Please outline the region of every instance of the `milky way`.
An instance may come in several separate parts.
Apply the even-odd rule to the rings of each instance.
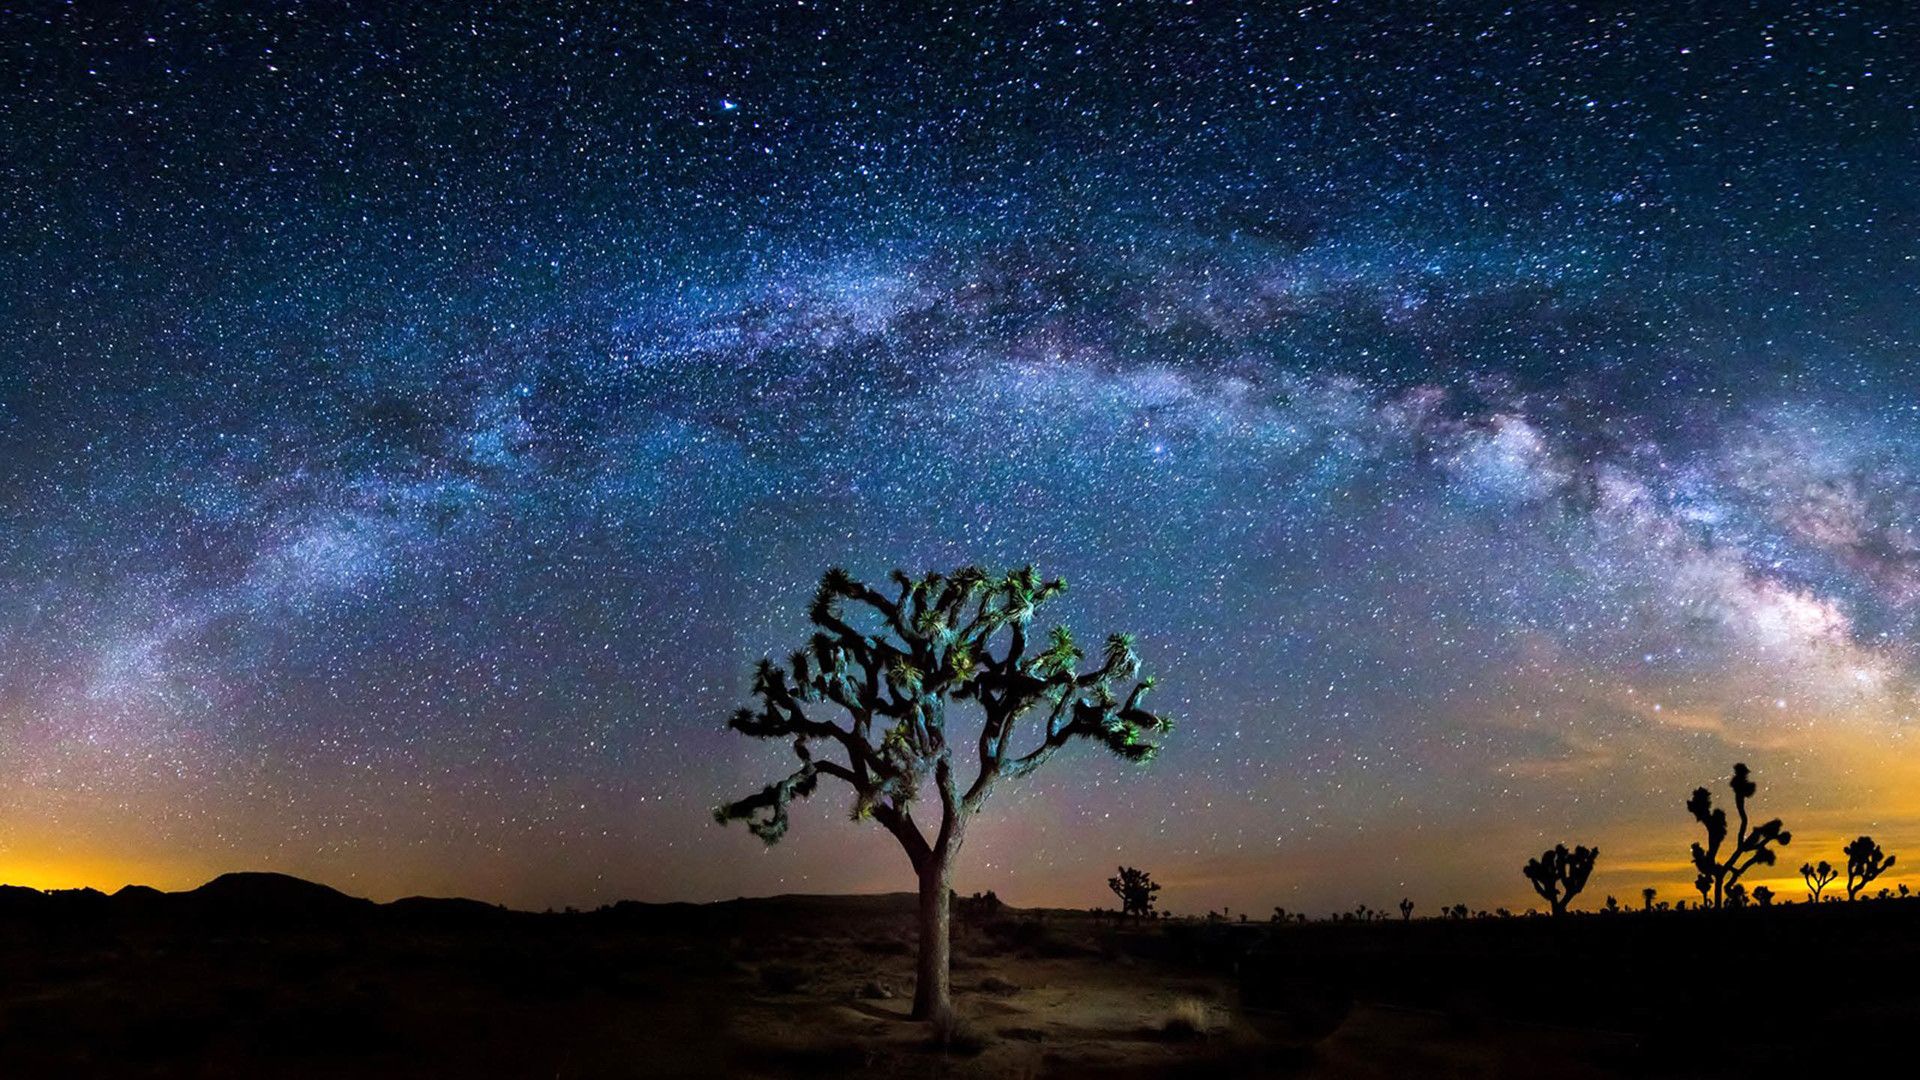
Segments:
[[[1115,861],[1151,868],[1175,910],[1522,901],[1525,856],[1561,839],[1603,848],[1593,892],[1685,891],[1686,792],[1744,759],[1797,836],[1791,864],[1871,828],[1896,852],[1920,842],[1920,768],[1907,747],[1920,675],[1920,212],[1914,19],[1894,4],[1729,4],[1714,18],[1557,5],[1088,5],[905,14],[793,3],[549,14],[512,4],[453,21],[409,4],[242,13],[49,5],[0,20],[0,877],[35,884],[187,883],[233,867],[282,868],[374,895],[453,891],[529,905],[905,887],[905,859],[834,796],[816,799],[776,849],[711,824],[708,809],[781,773],[785,751],[724,732],[757,657],[794,646],[819,571],[1036,564],[1073,582],[1060,611],[1086,636],[1133,629],[1180,732],[1149,770],[1077,752],[988,806],[958,878],[1019,902],[1096,904]]]

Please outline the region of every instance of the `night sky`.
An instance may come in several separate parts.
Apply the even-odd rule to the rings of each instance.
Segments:
[[[1312,3],[1243,10],[1208,3],[1056,4],[1039,11],[825,3],[657,5],[553,15],[530,3],[451,20],[424,5],[283,3],[270,13],[84,4],[12,4],[0,27],[0,881],[186,888],[227,869],[282,869],[374,897],[451,892],[527,906],[913,887],[900,849],[825,786],[777,848],[712,823],[710,809],[791,770],[790,750],[724,731],[760,656],[797,647],[818,573],[1034,563],[1073,584],[1052,607],[1088,641],[1129,629],[1179,730],[1145,770],[1080,745],[987,804],[955,881],[1022,904],[1110,904],[1103,882],[1118,861],[1152,870],[1173,911],[1526,904],[1521,862],[1556,841],[1598,844],[1603,857],[1583,902],[1691,897],[1685,795],[1744,761],[1796,837],[1767,883],[1799,896],[1797,866],[1868,830],[1902,858],[1920,843],[1920,758],[1911,742],[1920,672],[1920,22],[1901,4]]]

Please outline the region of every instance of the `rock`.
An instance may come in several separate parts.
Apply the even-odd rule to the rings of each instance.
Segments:
[[[1017,985],[996,976],[988,976],[978,984],[981,991],[998,995],[1010,995],[1018,992],[1021,988]]]

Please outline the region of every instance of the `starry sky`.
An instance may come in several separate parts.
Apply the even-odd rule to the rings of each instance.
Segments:
[[[497,5],[457,18],[423,4],[12,5],[0,15],[0,879],[24,884],[188,887],[231,868],[282,869],[375,897],[452,892],[527,906],[912,887],[904,855],[829,786],[771,850],[708,812],[790,769],[789,750],[725,732],[758,657],[796,647],[818,573],[1035,563],[1073,583],[1053,608],[1088,640],[1130,629],[1180,731],[1147,770],[1077,747],[987,804],[956,879],[1022,904],[1101,905],[1116,861],[1152,870],[1174,911],[1526,904],[1521,862],[1562,839],[1603,850],[1589,894],[1689,896],[1687,792],[1744,760],[1796,838],[1772,884],[1866,830],[1897,854],[1920,842],[1920,761],[1910,743],[1920,679],[1920,137],[1920,25],[1901,5],[1839,2],[1687,5],[1071,2],[1026,8],[786,4]]]

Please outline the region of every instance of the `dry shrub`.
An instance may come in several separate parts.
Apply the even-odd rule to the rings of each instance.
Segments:
[[[1193,997],[1184,997],[1173,1002],[1160,1026],[1160,1033],[1168,1039],[1183,1041],[1204,1039],[1212,1030],[1212,1009],[1208,1003]]]

